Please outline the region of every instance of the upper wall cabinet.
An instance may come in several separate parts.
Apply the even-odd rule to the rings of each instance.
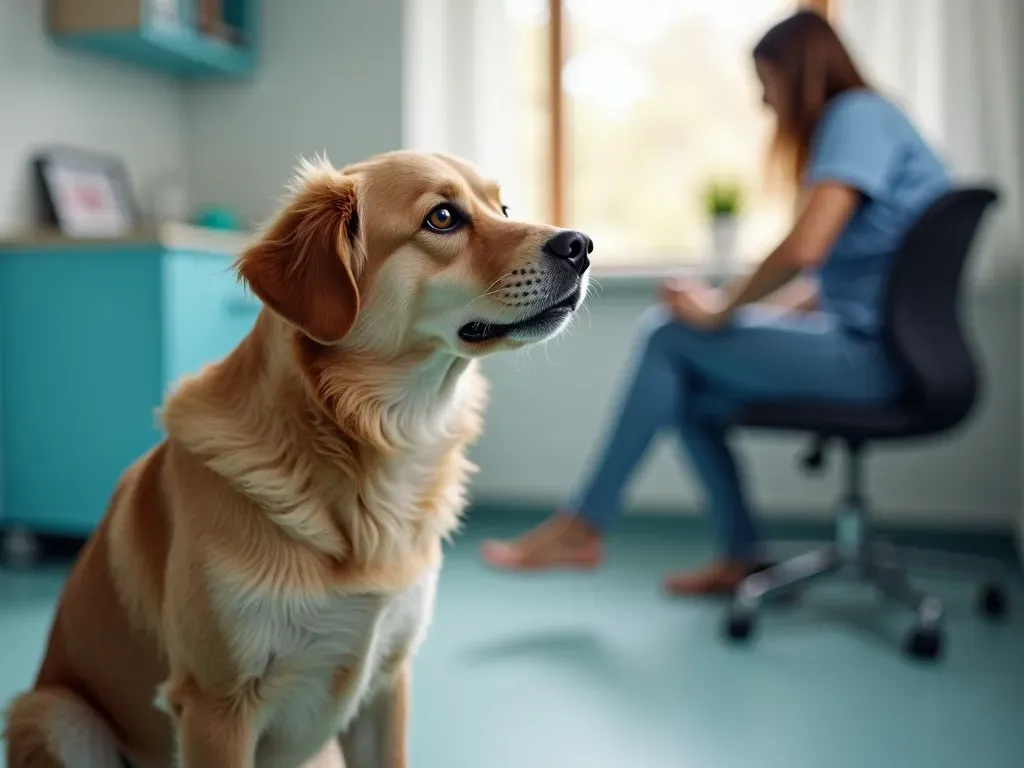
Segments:
[[[85,51],[182,78],[239,77],[250,73],[254,63],[255,3],[251,0],[49,0],[49,29],[54,40],[63,47]]]

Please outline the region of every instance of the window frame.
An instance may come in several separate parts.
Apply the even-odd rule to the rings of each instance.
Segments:
[[[548,52],[548,86],[549,94],[548,111],[549,159],[550,167],[549,180],[550,220],[556,227],[566,227],[567,193],[566,163],[568,142],[565,113],[565,94],[562,77],[567,55],[565,24],[565,0],[548,0],[549,19],[547,44]],[[834,20],[839,0],[802,0],[801,5],[812,8],[830,19]]]

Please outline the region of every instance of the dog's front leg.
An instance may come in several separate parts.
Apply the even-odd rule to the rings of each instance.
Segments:
[[[404,663],[366,705],[340,737],[346,768],[408,768],[407,744],[407,729],[409,709],[410,677],[408,663]]]
[[[168,696],[177,723],[179,760],[180,768],[254,768],[255,752],[255,737],[250,706],[244,701],[221,699],[209,696],[190,685],[184,690],[178,690]]]

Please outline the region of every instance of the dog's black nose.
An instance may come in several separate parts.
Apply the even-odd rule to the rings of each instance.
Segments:
[[[567,260],[577,273],[582,276],[590,266],[589,254],[593,251],[593,243],[590,237],[581,232],[569,230],[562,230],[546,242],[544,246],[544,251],[554,257]]]

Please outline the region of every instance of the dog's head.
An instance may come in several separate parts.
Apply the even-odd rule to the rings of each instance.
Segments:
[[[304,165],[294,183],[290,200],[262,237],[239,258],[239,273],[265,305],[318,344],[363,349],[378,355],[395,356],[412,349],[442,347],[466,358],[548,339],[563,330],[586,296],[592,241],[582,233],[509,219],[495,184],[482,178],[470,164],[448,156],[395,151],[337,171],[324,162]]]

